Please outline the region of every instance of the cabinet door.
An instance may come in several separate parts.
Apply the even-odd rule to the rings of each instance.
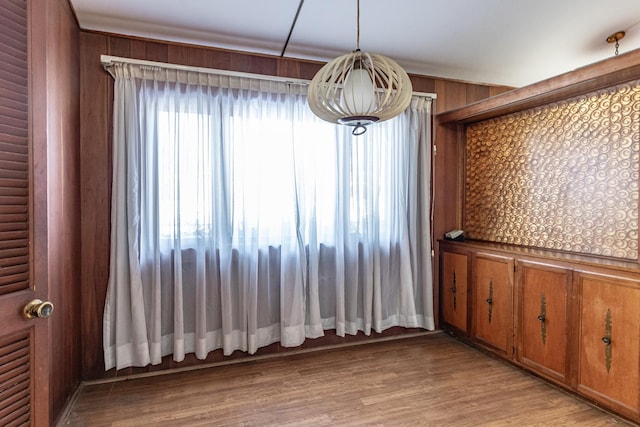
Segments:
[[[580,279],[580,341],[578,390],[629,416],[638,417],[640,341],[640,294],[639,283],[607,277],[584,275]]]
[[[474,295],[474,336],[477,340],[510,357],[513,353],[512,349],[513,341],[513,292],[514,262],[512,258],[503,257],[485,254],[477,254],[474,259],[475,282]]]
[[[518,358],[520,362],[544,374],[560,381],[564,382],[567,370],[567,312],[568,292],[571,282],[571,270],[536,263],[520,262],[518,266],[519,273],[518,290],[519,317],[518,330]]]
[[[441,255],[441,296],[442,304],[441,308],[443,321],[463,331],[467,332],[467,292],[468,274],[467,270],[468,260],[468,255],[453,252],[443,251]]]

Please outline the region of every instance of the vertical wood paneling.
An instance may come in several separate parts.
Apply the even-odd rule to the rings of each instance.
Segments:
[[[485,98],[489,97],[490,91],[489,86],[466,84],[466,102],[467,104],[478,101]]]
[[[188,63],[193,63],[205,68],[224,69],[233,69],[231,65],[231,56],[224,54],[220,55],[214,50],[210,50],[204,54],[200,49],[193,47],[189,47],[187,52],[188,56]]]
[[[51,421],[55,420],[79,383],[81,374],[80,345],[81,339],[80,316],[80,218],[79,111],[80,82],[79,69],[79,29],[68,1],[64,0],[38,1],[34,7],[46,8],[46,90],[47,94],[46,113],[47,178],[48,262],[49,297],[57,308],[51,318],[51,343],[55,343],[50,355],[50,385]]]
[[[81,148],[80,154],[81,170],[81,209],[83,213],[81,224],[82,248],[81,255],[82,311],[82,363],[83,379],[99,377],[104,369],[104,363],[102,349],[102,317],[109,267],[110,200],[111,192],[111,151],[110,144],[111,126],[112,80],[99,63],[99,55],[108,52],[108,40],[106,36],[82,32],[80,40],[81,88],[80,104],[82,113],[80,130]]]
[[[189,63],[188,58],[188,54],[189,48],[186,46],[172,44],[168,48],[168,52],[169,62],[179,64],[185,64]]]
[[[435,143],[437,150],[434,167],[434,220],[433,229],[434,239],[441,239],[446,231],[453,229],[463,228],[461,212],[462,213],[464,149],[464,143],[461,139],[458,127],[454,124],[443,125],[436,122],[435,129]],[[479,85],[443,79],[434,79],[434,91],[437,95],[436,106],[435,113],[451,110],[512,89],[507,87],[486,85]],[[436,280],[439,276],[439,265],[434,263],[434,273]],[[439,253],[438,245],[436,243],[436,259],[438,259]],[[430,92],[430,90],[414,89],[421,91]],[[436,305],[436,314],[440,310]]]
[[[435,207],[434,230],[435,238],[443,238],[444,232],[462,227],[460,211],[461,207],[461,173],[463,149],[463,142],[459,140],[457,125],[436,125],[436,138],[437,154],[435,160],[435,178],[434,187]]]
[[[467,104],[467,86],[468,84],[461,82],[438,79],[435,86],[438,96],[437,109],[436,113],[453,109],[463,106]],[[441,98],[440,94],[444,95]]]
[[[498,95],[509,91],[513,89],[514,88],[502,86],[491,86],[489,89],[489,95],[490,97]]]
[[[277,75],[277,58],[259,56],[255,56],[247,54],[232,55],[231,67],[235,70],[268,75]]]
[[[134,54],[132,54],[131,49],[131,40],[127,39],[117,38],[110,38],[108,46],[108,55],[127,57],[131,57],[138,58],[137,54],[139,54],[142,52],[137,52]],[[144,49],[145,45],[140,43],[140,47]]]
[[[146,59],[151,61],[166,62],[168,61],[168,44],[155,42],[146,42]]]
[[[142,59],[147,59],[146,48],[146,43],[142,41],[138,40],[126,39],[120,39],[120,46],[119,50],[116,47],[114,43],[110,37],[109,44],[109,54],[111,55],[118,56],[117,51],[122,51],[128,51],[128,54],[124,53],[125,56],[129,54],[131,58]]]
[[[244,72],[256,73],[286,77],[310,79],[323,64],[317,62],[250,54],[225,50],[148,41],[110,35],[82,32],[81,37],[81,119],[82,243],[81,265],[82,271],[82,293],[83,379],[90,379],[105,377],[102,349],[102,319],[109,267],[109,227],[110,215],[112,79],[99,65],[99,54],[121,55],[141,59]],[[483,85],[476,93],[465,83],[412,75],[415,90],[422,92],[436,92],[438,96],[436,104],[439,112],[466,104],[468,90],[478,97],[487,91]],[[436,184],[436,198],[441,190],[439,186],[446,183],[453,171],[443,174],[449,164],[454,164],[458,151],[455,147],[446,159],[436,160],[436,174],[440,174]],[[179,365],[166,358],[161,365],[136,371],[147,371],[203,363],[188,355],[186,361]],[[259,350],[260,354],[284,350],[276,345]],[[436,200],[436,215],[444,215],[442,207]],[[219,360],[222,356],[214,352],[206,361]],[[324,340],[313,344],[318,345],[331,339]],[[398,333],[402,330],[394,330],[389,333]],[[439,223],[439,231],[445,226]]]
[[[462,150],[458,140],[457,127],[453,125],[439,125],[436,119],[435,132],[435,144],[437,148],[437,153],[434,160],[434,176],[432,185],[434,204],[433,233],[432,240],[442,239],[448,230],[463,228],[460,217],[461,201],[459,195],[459,191],[462,181],[459,177],[462,164],[460,162]],[[434,283],[438,283],[439,273],[439,263],[434,262]],[[435,260],[440,258],[439,245],[434,243],[435,253]],[[439,319],[440,308],[436,303],[435,310],[436,319]],[[434,296],[438,296],[438,289],[437,285],[434,289]],[[440,101],[440,93],[436,103],[436,106]],[[435,301],[440,301],[436,297]]]
[[[436,93],[436,79],[412,74],[410,77],[412,84],[414,92],[431,93]]]
[[[300,74],[298,78],[311,80],[324,64],[317,62],[300,62]]]
[[[233,54],[229,51],[219,50],[214,51],[206,53],[213,58],[214,64],[213,68],[225,70],[233,70],[231,62]],[[191,58],[195,57],[202,56],[202,51],[201,53],[199,49],[192,47],[189,52]]]
[[[287,58],[279,58],[277,61],[277,75],[279,76],[288,77],[311,80],[324,64],[319,62],[302,62]]]

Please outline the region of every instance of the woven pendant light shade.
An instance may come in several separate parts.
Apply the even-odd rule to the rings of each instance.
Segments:
[[[321,68],[312,80],[308,89],[308,105],[315,115],[329,122],[354,126],[354,134],[364,133],[366,125],[376,122],[390,119],[402,113],[411,103],[412,85],[407,73],[394,61],[382,55],[368,53],[357,50],[349,54],[338,57]]]

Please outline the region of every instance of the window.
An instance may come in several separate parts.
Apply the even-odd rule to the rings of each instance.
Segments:
[[[201,113],[161,111],[158,115],[158,169],[160,204],[160,234],[166,239],[180,237],[183,242],[214,233],[220,236],[232,236],[232,245],[249,236],[260,245],[277,245],[284,239],[297,239],[302,211],[313,209],[311,219],[317,228],[306,232],[315,232],[322,243],[334,245],[338,218],[343,210],[347,213],[348,232],[356,236],[363,228],[375,225],[383,232],[390,230],[389,202],[392,198],[391,166],[383,154],[371,149],[375,142],[361,138],[348,142],[350,148],[344,152],[343,142],[337,140],[335,126],[311,118],[294,124],[290,119],[275,117],[231,117],[224,122],[230,143],[221,145],[213,131],[212,117]],[[216,213],[211,210],[225,210],[227,220],[217,225],[226,229],[216,231]],[[340,179],[339,168],[344,167],[343,162],[350,162],[346,167],[347,174]],[[341,190],[339,181],[348,184],[348,192]],[[370,189],[373,177],[376,181]]]
[[[251,352],[277,341],[284,346],[299,346],[307,337],[320,337],[325,329],[335,329],[337,335],[377,332],[393,326],[434,328],[430,257],[428,185],[421,177],[430,177],[430,103],[421,100],[396,119],[374,125],[364,136],[353,137],[348,128],[328,124],[315,117],[306,105],[304,85],[255,79],[121,64],[114,66],[114,163],[110,276],[104,317],[105,366],[119,368],[159,363],[169,353],[179,362],[188,352],[205,359],[209,351],[221,348],[226,355],[238,349]]]

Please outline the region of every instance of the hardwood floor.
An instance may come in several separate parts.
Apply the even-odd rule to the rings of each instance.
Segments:
[[[442,333],[255,361],[117,382],[85,385],[62,425],[79,426],[337,426],[348,425],[407,426],[558,426],[571,425],[592,426],[629,425],[624,421],[598,409],[519,370],[469,347]]]

